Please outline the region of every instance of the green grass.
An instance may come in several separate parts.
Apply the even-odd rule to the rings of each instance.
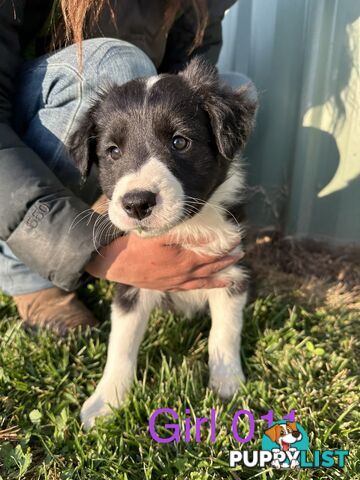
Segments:
[[[154,312],[139,358],[138,379],[124,407],[114,412],[108,421],[99,421],[95,430],[83,433],[79,420],[79,411],[82,403],[93,390],[102,373],[106,354],[106,341],[109,329],[109,289],[104,283],[89,285],[82,293],[99,317],[107,319],[99,329],[79,335],[78,331],[61,340],[49,333],[28,333],[18,322],[15,308],[6,296],[0,296],[0,431],[13,426],[20,427],[16,438],[12,440],[0,439],[0,479],[130,479],[181,479],[186,480],[272,478],[313,479],[360,479],[360,458],[359,439],[360,425],[358,376],[360,352],[357,331],[359,318],[357,313],[296,305],[288,298],[273,297],[259,298],[247,308],[242,350],[243,364],[248,381],[231,401],[223,402],[207,388],[207,338],[210,322],[208,317],[200,317],[187,322],[164,312]],[[255,439],[243,447],[247,449],[259,449],[265,424],[259,417],[272,409],[277,420],[292,409],[297,409],[297,419],[309,434],[311,449],[349,449],[350,453],[344,469],[321,469],[281,472],[270,469],[231,469],[228,465],[229,450],[242,448],[231,436],[231,421],[235,410],[244,408],[253,411],[256,419]],[[175,408],[183,420],[187,406],[198,416],[208,416],[212,406],[218,410],[218,431],[216,443],[212,445],[205,433],[203,443],[158,444],[151,439],[148,430],[148,420],[152,411],[162,407]],[[246,437],[247,423],[239,423],[239,429]]]

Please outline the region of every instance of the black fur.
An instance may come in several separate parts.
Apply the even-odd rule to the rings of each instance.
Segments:
[[[242,199],[238,199],[240,200],[239,202],[235,204],[230,206],[226,206],[227,213],[226,214],[227,218],[231,221],[235,221],[239,224],[243,224],[244,221],[245,223],[246,218],[245,207],[241,200]]]
[[[137,304],[139,296],[139,289],[128,285],[122,284],[116,284],[115,289],[114,300],[115,304],[119,305],[126,314],[135,308]]]
[[[83,180],[88,176],[92,163],[97,163],[96,146],[96,139],[95,122],[94,120],[100,100],[98,100],[89,110],[86,115],[81,120],[76,131],[71,136],[69,144],[69,153],[77,166],[82,176]]]
[[[257,107],[257,103],[250,91],[251,87],[245,85],[237,90],[234,90],[220,81],[215,67],[200,61],[193,61],[189,65],[181,74],[188,83],[193,91],[195,96],[200,100],[202,107],[208,114],[218,149],[221,155],[227,159],[231,160],[239,149],[243,149],[251,132],[254,125],[255,115]]]

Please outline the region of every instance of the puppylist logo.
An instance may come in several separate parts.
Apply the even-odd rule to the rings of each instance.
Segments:
[[[249,467],[264,467],[271,466],[277,469],[318,468],[344,467],[345,459],[349,455],[349,450],[329,450],[321,451],[319,450],[309,451],[309,439],[307,433],[301,425],[295,421],[295,411],[293,410],[281,420],[273,422],[273,412],[270,410],[267,415],[260,417],[268,422],[268,427],[265,431],[262,438],[262,449],[259,451],[254,451],[244,450],[240,451],[234,450],[230,451],[230,458],[229,463],[231,468],[241,465]]]
[[[277,469],[316,468],[330,468],[334,467],[343,468],[346,458],[349,454],[349,450],[318,450],[310,451],[308,434],[305,430],[295,419],[296,410],[292,411],[280,420],[274,421],[273,411],[269,410],[266,414],[259,418],[268,424],[263,434],[261,450],[250,450],[246,449],[230,451],[229,464],[232,468],[243,465],[247,467],[262,468],[271,466]],[[198,443],[204,441],[204,434],[211,443],[216,443],[218,426],[216,410],[211,408],[209,417],[194,417],[189,409],[185,409],[186,418],[182,420],[178,413],[170,408],[161,408],[153,411],[149,419],[149,433],[152,439],[160,444],[185,442],[186,443],[194,442]],[[243,445],[253,440],[255,433],[255,415],[249,410],[242,409],[236,411],[233,416],[231,426],[231,432],[235,441]],[[247,418],[249,426],[248,434],[244,438],[240,432],[239,422],[240,418]],[[173,420],[169,424],[169,416]]]

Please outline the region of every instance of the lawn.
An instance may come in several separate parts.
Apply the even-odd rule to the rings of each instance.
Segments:
[[[111,290],[105,282],[83,287],[81,295],[103,321],[99,328],[82,334],[75,332],[60,340],[50,333],[26,332],[18,320],[15,308],[7,296],[0,296],[0,479],[95,479],[189,479],[193,480],[271,478],[312,479],[360,479],[360,451],[359,372],[360,344],[358,335],[359,313],[357,309],[309,302],[293,293],[259,291],[247,308],[243,339],[242,360],[248,380],[231,401],[223,402],[207,388],[207,337],[210,325],[209,317],[205,316],[188,321],[160,311],[154,312],[140,352],[137,381],[126,404],[106,421],[100,421],[95,429],[87,433],[82,430],[79,420],[80,406],[94,388],[101,375],[105,360]],[[229,468],[229,449],[260,449],[265,422],[259,418],[272,408],[276,420],[295,408],[297,420],[309,434],[311,450],[346,449],[351,451],[344,468],[302,470],[279,472],[269,468]],[[186,407],[199,417],[209,415],[211,407],[217,409],[217,441],[212,444],[206,431],[201,442],[159,444],[150,438],[148,427],[150,413],[160,407],[172,407],[184,420]],[[252,441],[242,446],[234,440],[230,428],[233,415],[239,408],[253,411],[256,422],[255,434]],[[238,424],[240,434],[245,438],[249,424],[244,420]]]

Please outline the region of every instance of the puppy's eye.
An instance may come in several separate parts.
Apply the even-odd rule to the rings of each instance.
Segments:
[[[113,146],[109,148],[108,147],[107,152],[112,159],[115,160],[119,159],[121,155],[122,152],[121,152],[120,148],[116,147],[117,146]]]
[[[176,151],[181,151],[185,150],[188,146],[189,144],[189,140],[184,137],[180,136],[181,135],[177,135],[172,138],[172,145],[173,149],[178,150]]]

